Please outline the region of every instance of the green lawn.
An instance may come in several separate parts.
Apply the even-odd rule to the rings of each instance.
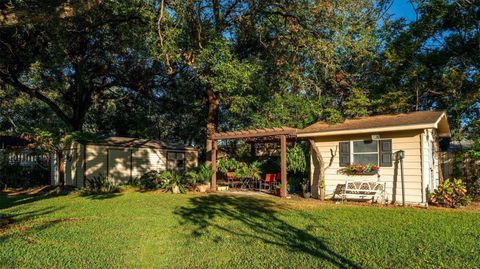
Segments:
[[[459,210],[404,208],[347,205],[299,200],[281,200],[275,197],[267,197],[236,195],[178,195],[159,193],[126,192],[114,195],[98,196],[82,196],[76,193],[59,196],[0,196],[0,207],[4,224],[0,231],[0,267],[9,268],[27,267],[44,268],[112,267],[195,268],[213,267],[218,268],[328,268],[332,267],[353,268],[480,268],[480,210]],[[5,225],[5,215],[9,223]]]

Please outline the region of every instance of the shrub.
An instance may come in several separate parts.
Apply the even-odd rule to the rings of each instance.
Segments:
[[[118,192],[120,188],[116,185],[112,179],[103,174],[90,178],[87,179],[87,192],[90,193],[111,193]]]
[[[467,195],[467,191],[466,184],[460,179],[445,179],[431,195],[430,193],[430,202],[434,204],[449,207],[455,208],[461,206],[466,206],[470,202],[471,198]]]
[[[261,179],[261,175],[262,171],[261,170],[262,162],[256,161],[249,165],[245,163],[240,163],[238,168],[235,171],[235,177],[238,178],[244,179],[248,178],[253,179],[257,179],[257,180]]]
[[[163,184],[171,179],[171,173],[167,171],[166,171],[159,173],[158,171],[152,170],[142,175],[135,183],[135,185],[146,189],[156,189],[161,188]]]
[[[139,178],[131,182],[131,185],[141,187],[141,188],[153,190],[158,189],[163,189],[166,191],[170,191],[174,192],[178,188],[181,193],[185,193],[185,188],[183,180],[184,176],[181,172],[173,173],[170,171],[166,171],[158,172],[153,170],[146,173]]]
[[[223,158],[219,160],[218,161],[217,163],[218,169],[221,173],[226,174],[227,172],[234,171],[240,166],[240,162],[233,158]]]
[[[300,145],[297,144],[292,147],[287,149],[287,154],[286,158],[287,162],[287,169],[289,172],[298,173],[302,174],[306,172],[307,167],[306,154],[304,150]]]
[[[466,179],[467,194],[474,200],[476,200],[480,198],[480,178],[476,176],[474,176],[467,180]]]

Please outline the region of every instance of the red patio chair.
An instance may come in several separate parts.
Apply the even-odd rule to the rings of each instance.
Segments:
[[[276,180],[276,174],[266,174],[265,179],[262,183],[261,181],[261,189],[267,189],[268,186],[268,190],[271,191],[275,184],[274,184]]]

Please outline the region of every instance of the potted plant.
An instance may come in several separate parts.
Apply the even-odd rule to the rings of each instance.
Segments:
[[[277,196],[281,196],[281,193],[282,185],[280,182],[276,187],[276,194]],[[290,187],[287,183],[287,189]]]
[[[281,183],[277,185],[276,188],[276,194],[277,196],[281,196],[281,192],[282,184]]]
[[[322,202],[323,201],[325,200],[325,190],[326,186],[325,179],[322,179],[320,182],[319,186],[320,190],[319,197]]]
[[[199,166],[197,176],[198,174],[198,177],[196,189],[200,192],[206,192],[210,187],[210,181],[213,174],[213,171],[210,166],[203,164]]]
[[[309,190],[309,182],[306,180],[304,180],[301,184],[302,191],[303,197],[307,199],[311,197],[311,192]]]

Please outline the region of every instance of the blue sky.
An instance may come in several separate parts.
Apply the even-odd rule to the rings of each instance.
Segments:
[[[393,3],[390,9],[389,8],[389,13],[393,15],[396,18],[400,18],[402,17],[408,20],[413,21],[415,20],[415,13],[411,5],[408,0],[393,0]]]

